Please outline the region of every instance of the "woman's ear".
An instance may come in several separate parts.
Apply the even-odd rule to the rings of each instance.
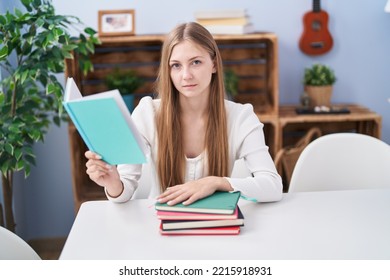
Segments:
[[[217,72],[216,63],[215,59],[213,59],[213,66],[212,73],[216,73]]]

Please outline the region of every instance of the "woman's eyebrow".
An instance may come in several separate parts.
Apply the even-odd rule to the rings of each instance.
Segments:
[[[203,58],[203,56],[199,55],[197,56],[195,56],[188,59],[187,61],[191,61],[196,59]],[[169,62],[180,62],[180,60],[172,59],[170,59]]]

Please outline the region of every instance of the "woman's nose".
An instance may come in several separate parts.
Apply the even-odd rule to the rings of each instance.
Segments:
[[[189,68],[188,67],[184,67],[183,72],[183,79],[190,79],[192,78],[192,74]]]

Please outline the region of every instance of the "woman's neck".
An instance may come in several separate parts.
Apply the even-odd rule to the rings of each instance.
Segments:
[[[207,118],[208,114],[208,98],[188,98],[180,96],[180,108],[182,120],[190,118],[200,119]]]
[[[205,148],[205,137],[207,128],[208,118],[208,103],[201,100],[196,100],[192,99],[190,100],[186,99],[180,101],[181,107],[181,116],[182,132],[183,146],[184,152],[187,158],[193,158],[197,156],[203,152]]]

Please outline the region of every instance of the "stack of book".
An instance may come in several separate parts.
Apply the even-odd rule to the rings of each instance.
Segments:
[[[195,17],[197,22],[202,25],[209,30],[210,33],[215,34],[243,34],[250,33],[254,31],[252,23],[250,21],[245,9],[235,9],[231,10],[215,10],[201,11],[195,12]]]
[[[203,234],[213,235],[240,234],[240,227],[244,225],[244,217],[240,209],[237,204],[240,196],[240,192],[215,192],[214,194],[186,206],[180,203],[172,206],[160,203],[156,203],[155,208],[157,211],[157,217],[160,221],[160,233],[164,235],[205,235]]]

